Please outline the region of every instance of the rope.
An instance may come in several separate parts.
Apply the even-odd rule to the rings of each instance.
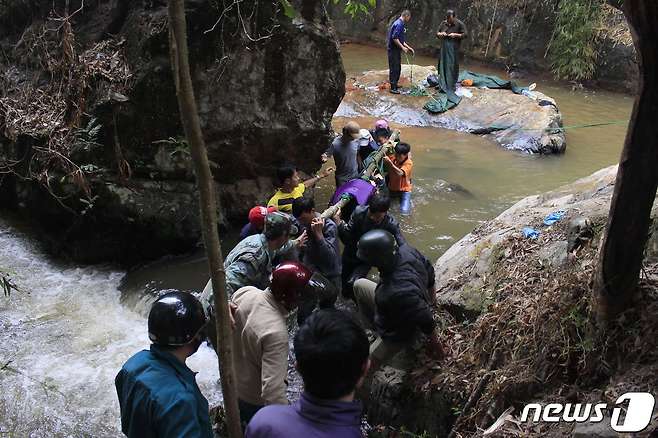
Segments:
[[[489,127],[495,130],[500,130],[513,129],[517,131],[542,131],[558,133],[559,132],[563,132],[569,130],[603,126],[618,125],[627,124],[630,120],[614,120],[612,121],[600,122],[572,125],[565,126],[552,128],[552,127],[541,129],[520,128],[516,128],[512,125],[508,126],[494,126]]]

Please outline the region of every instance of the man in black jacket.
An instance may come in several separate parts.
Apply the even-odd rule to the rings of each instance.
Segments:
[[[386,230],[394,236],[398,245],[403,245],[405,241],[401,233],[397,220],[388,213],[390,206],[390,199],[387,195],[376,193],[370,199],[367,206],[360,206],[355,209],[348,223],[343,222],[339,213],[333,218],[338,227],[338,234],[344,245],[344,249],[342,257],[342,293],[345,298],[353,298],[353,285],[356,280],[367,276],[371,266],[357,258],[357,243],[362,236],[369,231],[376,229]]]
[[[435,357],[442,356],[442,348],[436,332],[431,306],[435,303],[435,276],[433,267],[429,260],[417,250],[407,244],[399,246],[391,233],[383,230],[373,230],[363,235],[358,242],[357,256],[367,264],[378,267],[380,274],[379,284],[364,278],[357,280],[354,285],[355,300],[360,312],[368,322],[372,324],[380,337],[371,347],[372,369],[376,369],[389,360],[405,347],[411,344],[420,332],[429,337],[428,352]]]

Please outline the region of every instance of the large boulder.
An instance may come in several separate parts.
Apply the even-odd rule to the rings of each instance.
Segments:
[[[505,148],[530,153],[540,153],[545,154],[562,153],[566,148],[566,139],[562,129],[562,117],[554,100],[544,94],[534,91],[534,99],[515,94],[511,90],[464,88],[472,93],[472,97],[463,97],[460,105],[439,115],[428,113],[422,106],[433,97],[429,96],[417,96],[392,95],[379,86],[387,82],[388,70],[368,71],[353,80],[343,101],[336,112],[336,116],[369,115],[412,126],[428,126],[459,130],[487,136]],[[403,65],[400,84],[420,87],[427,76],[436,73],[436,68],[416,65]],[[434,89],[427,89],[430,94],[434,93]]]
[[[18,161],[26,165],[13,166],[15,175],[0,180],[0,198],[5,206],[16,206],[45,227],[59,251],[83,261],[115,260],[130,264],[138,260],[191,249],[199,242],[197,194],[188,145],[184,142],[170,62],[166,2],[129,0],[87,2],[58,0],[54,2],[10,2],[10,8],[0,12],[0,48],[9,55],[0,61],[4,73],[0,79],[7,93],[0,106],[0,166]],[[286,15],[280,2],[243,1],[239,8],[224,9],[215,2],[186,0],[191,69],[202,128],[223,211],[219,212],[223,222],[243,222],[250,207],[267,201],[275,189],[273,179],[277,165],[292,160],[303,172],[311,173],[321,165],[320,156],[330,141],[332,116],[343,97],[345,80],[337,39],[321,10],[305,11],[304,17]],[[65,2],[74,13],[71,19],[72,37],[48,21],[63,14]],[[61,38],[72,38],[75,55],[68,64],[62,63]],[[17,14],[14,22],[7,14],[20,10],[19,3],[29,3],[30,13]],[[112,236],[118,243],[107,246],[107,236]],[[30,102],[30,96],[37,96],[40,102]]]

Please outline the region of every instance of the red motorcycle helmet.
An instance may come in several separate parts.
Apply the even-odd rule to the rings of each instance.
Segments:
[[[270,289],[276,300],[282,304],[289,310],[293,310],[299,303],[301,296],[309,283],[312,273],[307,267],[298,262],[284,262],[276,267],[272,273]]]

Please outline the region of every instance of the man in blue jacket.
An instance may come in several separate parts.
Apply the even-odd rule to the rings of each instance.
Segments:
[[[387,38],[387,44],[389,71],[390,93],[399,94],[398,83],[401,72],[401,52],[415,54],[414,49],[406,43],[406,29],[405,24],[409,22],[411,18],[411,14],[409,10],[404,10],[399,18],[394,21],[389,30]]]
[[[193,437],[212,438],[213,434],[210,423],[208,402],[199,389],[195,380],[195,373],[185,365],[185,359],[195,353],[203,340],[202,334],[207,320],[200,302],[192,294],[181,292],[171,292],[162,296],[153,305],[148,316],[148,328],[149,338],[153,343],[149,350],[144,350],[130,357],[116,377],[115,382],[120,405],[122,432],[130,438],[142,438]]]

